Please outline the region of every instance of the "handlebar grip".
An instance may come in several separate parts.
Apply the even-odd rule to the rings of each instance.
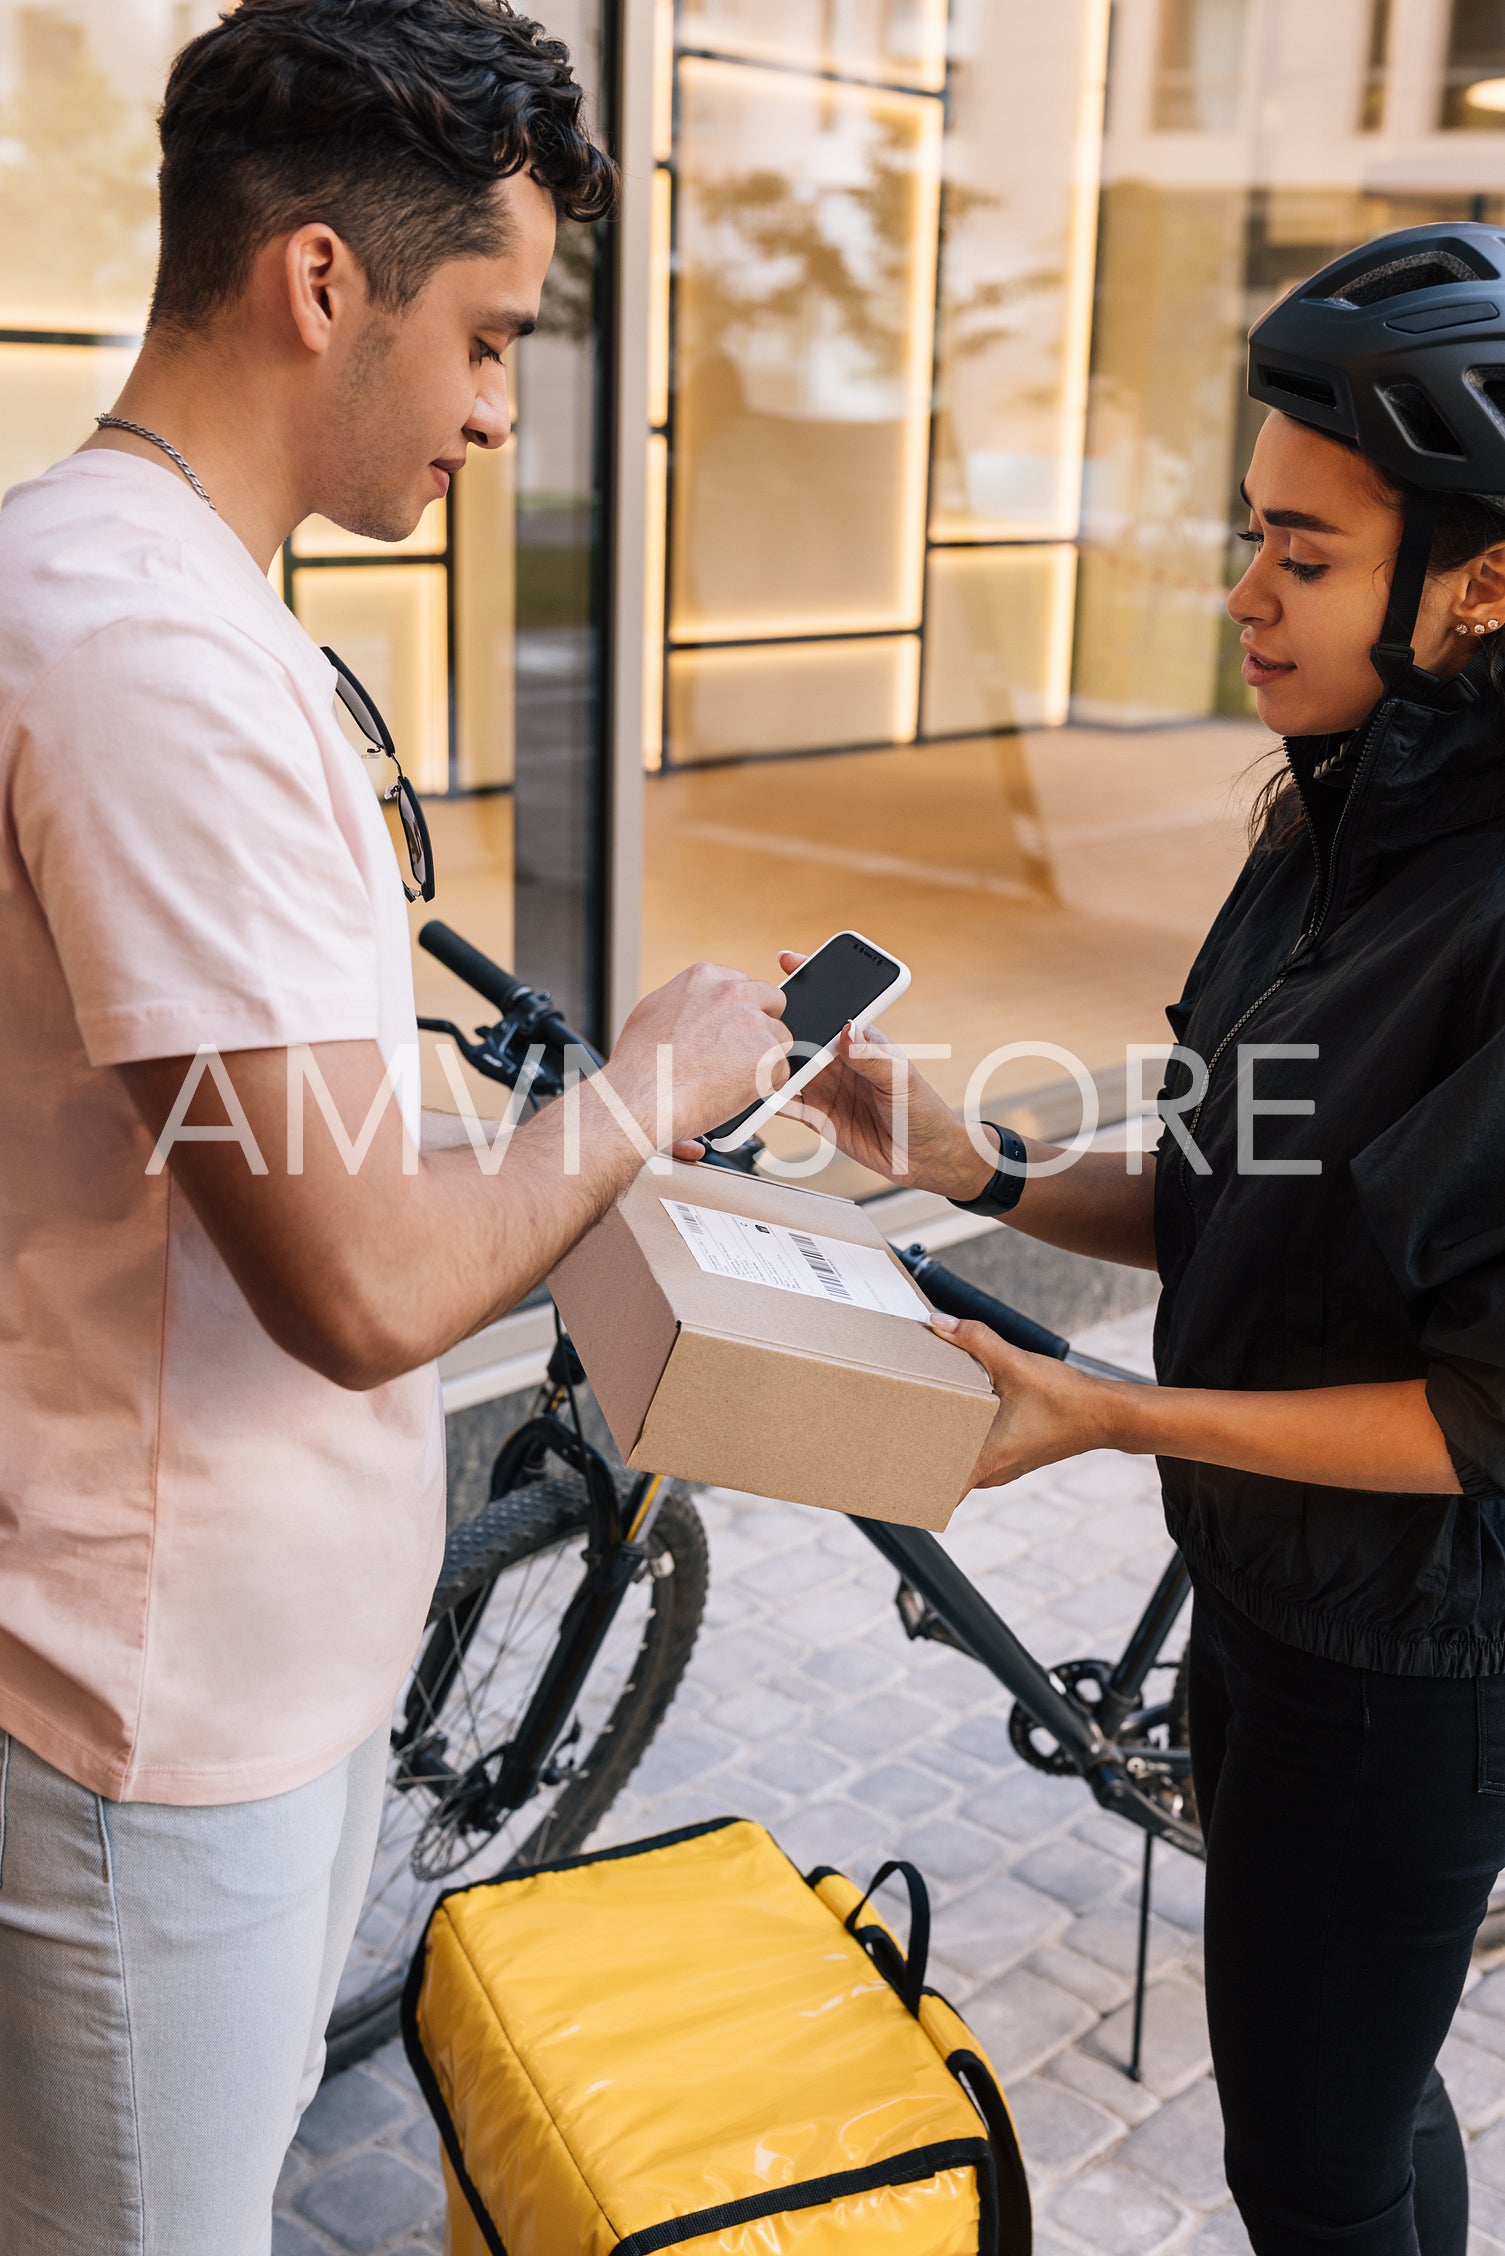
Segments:
[[[935,1307],[958,1318],[982,1323],[1010,1344],[1024,1351],[1064,1360],[1071,1350],[1069,1341],[947,1269],[916,1246],[901,1256],[907,1268]]]
[[[500,1012],[509,1012],[520,994],[527,992],[525,984],[483,954],[441,920],[431,919],[423,925],[418,936],[420,945]]]

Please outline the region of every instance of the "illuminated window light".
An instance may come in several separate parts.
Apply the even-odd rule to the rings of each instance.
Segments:
[[[1472,107],[1495,113],[1505,113],[1505,77],[1495,77],[1478,81],[1466,88],[1464,99]]]

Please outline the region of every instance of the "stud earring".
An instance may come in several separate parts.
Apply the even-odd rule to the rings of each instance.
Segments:
[[[1488,620],[1488,628],[1490,632],[1498,630],[1500,622],[1495,619]]]
[[[1460,621],[1456,626],[1455,633],[1460,636],[1467,636],[1469,629],[1466,623]]]
[[[1486,631],[1485,626],[1481,623],[1476,623],[1473,629],[1474,635],[1483,635]]]

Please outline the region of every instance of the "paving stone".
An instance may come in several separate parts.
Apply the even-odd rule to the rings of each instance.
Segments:
[[[933,1772],[917,1764],[905,1762],[885,1765],[867,1772],[855,1781],[851,1788],[852,1797],[864,1805],[901,1819],[921,1819],[951,1798],[953,1788],[949,1782],[936,1777]]]
[[[1095,2018],[1091,2008],[1067,1991],[1020,1966],[977,1991],[967,2002],[966,2016],[1000,2074],[1008,2082],[1041,2066],[1055,2051],[1092,2028]]]
[[[1061,1926],[1059,1906],[1007,1874],[1000,1874],[975,1890],[948,1903],[937,1916],[933,1931],[933,1948],[940,1957],[974,1979],[983,1980],[1017,1963]]]
[[[1481,2131],[1505,2114],[1505,2072],[1498,2057],[1475,2046],[1459,2035],[1450,2034],[1439,2053],[1438,2064],[1459,2122],[1469,2134]]]
[[[1188,2245],[1186,2256],[1253,2256],[1252,2245],[1237,2209],[1230,2204],[1217,2212]]]
[[[903,1633],[889,1610],[889,1599],[851,1580],[836,1587],[780,1607],[778,1619],[784,1634],[806,1643],[854,1637],[870,1625],[883,1619],[899,1637]]]
[[[1155,1914],[1194,1934],[1202,1932],[1205,1889],[1205,1867],[1197,1858],[1175,1850],[1159,1848],[1153,1858],[1151,1892],[1152,1909]]]
[[[332,2156],[361,2145],[402,2121],[411,2110],[385,2080],[372,2075],[361,2065],[326,2082],[316,2094],[299,2124],[296,2145],[314,2156]]]
[[[1057,2052],[1044,2068],[1044,2076],[1084,2095],[1132,2126],[1149,2119],[1158,2111],[1161,2102],[1142,2084],[1131,2082],[1122,2069],[1073,2047]]]
[[[819,1741],[843,1754],[868,1762],[900,1754],[909,1744],[925,1736],[938,1719],[938,1712],[930,1703],[905,1692],[891,1690],[877,1693],[842,1710],[817,1723],[814,1730]]]
[[[1031,1952],[1026,1962],[1033,1970],[1069,1989],[1101,2014],[1112,2012],[1130,1993],[1130,1985],[1126,1980],[1098,1962],[1053,1942]]]
[[[1475,2184],[1470,2187],[1470,2220],[1472,2228],[1482,2235],[1497,2242],[1505,2242],[1505,2196],[1491,2186]]]
[[[802,1734],[759,1747],[738,1769],[751,1772],[765,1784],[778,1790],[805,1797],[825,1793],[852,1770],[851,1762],[818,1745]]]
[[[938,1879],[958,1884],[969,1883],[990,1874],[1001,1872],[1005,1859],[998,1838],[954,1818],[941,1818],[926,1823],[920,1830],[916,1843],[918,1856],[928,1879]]]
[[[1115,1901],[1076,1919],[1062,1937],[1067,1946],[1095,1959],[1132,1981],[1137,1961],[1138,1939],[1138,1905]],[[1185,1934],[1151,1912],[1147,1950],[1147,1972],[1151,1980],[1186,1957],[1188,1945]]]
[[[1101,1809],[1089,1804],[1071,1828],[1074,1835],[1113,1856],[1139,1874],[1143,1861],[1143,1834],[1135,1827]],[[1157,1856],[1154,1864],[1157,1872],[1163,1859]]]
[[[763,1683],[720,1695],[709,1704],[705,1718],[718,1731],[730,1734],[744,1746],[760,1747],[796,1730],[803,1735],[808,1728],[808,1712],[802,1704]]]
[[[876,1653],[863,1644],[831,1645],[822,1642],[819,1648],[802,1659],[802,1672],[833,1692],[851,1694],[870,1692],[893,1677],[900,1663],[903,1648],[891,1655]]]
[[[1505,2193],[1505,2122],[1484,2132],[1469,2145],[1468,2160],[1470,2177]]]
[[[1124,2123],[1099,2105],[1061,2085],[1028,2076],[1010,2081],[1007,2100],[1020,2134],[1020,2141],[1032,2185],[1038,2179],[1051,2183],[1081,2169],[1124,2135]]]
[[[299,2224],[285,2216],[274,2216],[271,2256],[328,2256],[328,2243],[321,2240],[316,2240]]]
[[[860,1884],[865,1883],[870,1871],[890,1853],[893,1838],[888,1821],[847,1800],[834,1798],[797,1809],[781,1826],[779,1844],[801,1871],[826,1863],[848,1872]]]
[[[1160,2098],[1167,2101],[1206,2073],[1210,2062],[1204,1993],[1200,1985],[1176,1973],[1150,1985],[1146,1993],[1143,2032],[1142,2065],[1144,2083]],[[1087,2048],[1112,2063],[1122,2064],[1131,2057],[1133,2003],[1128,2003],[1099,2024],[1087,2041]]]
[[[438,2129],[431,2115],[425,2112],[402,2135],[401,2144],[408,2156],[438,2182],[442,2183],[440,2176],[441,2143]]]
[[[432,2219],[443,2203],[431,2180],[396,2155],[375,2149],[336,2164],[301,2189],[295,2202],[302,2215],[321,2228],[353,2256],[369,2256],[402,2234],[411,2234]]]
[[[826,1588],[844,1577],[848,1570],[841,1561],[818,1545],[809,1545],[793,1551],[778,1552],[747,1567],[739,1577],[739,1588],[772,1600],[807,1595],[820,1588]]]
[[[968,1795],[962,1806],[970,1819],[1017,1842],[1028,1843],[1063,1824],[1080,1804],[1084,1789],[1080,1780],[1070,1777],[1055,1777],[1018,1764],[1010,1773]]]
[[[1079,1626],[1089,1642],[1103,1649],[1122,1644],[1143,1606],[1143,1594],[1137,1585],[1121,1575],[1109,1574],[1073,1589],[1069,1587],[1054,1603],[1054,1610],[1061,1619]]]
[[[784,1666],[792,1667],[797,1648],[790,1638],[776,1635],[765,1627],[749,1627],[698,1642],[692,1664],[698,1681],[724,1691],[776,1673]]]
[[[734,1737],[696,1722],[677,1725],[672,1712],[634,1775],[634,1792],[647,1799],[701,1780],[730,1764],[741,1751]]]
[[[1485,1974],[1467,1993],[1467,2003],[1470,2009],[1490,2016],[1505,2022],[1505,1968]]]
[[[1017,1861],[1013,1869],[1025,1882],[1077,1912],[1084,1912],[1125,1885],[1124,1867],[1116,1860],[1073,1836],[1049,1841]]]
[[[1227,2199],[1227,2188],[1223,2165],[1223,2127],[1216,2089],[1210,2078],[1205,2077],[1165,2105],[1129,2137],[1121,2157],[1125,2165],[1158,2182],[1193,2209],[1211,2209]]]
[[[1055,2196],[1047,2212],[1051,2220],[1095,2252],[1095,2256],[1152,2256],[1175,2236],[1183,2222],[1183,2212],[1156,2189],[1122,2167],[1105,2164],[1071,2183]]]

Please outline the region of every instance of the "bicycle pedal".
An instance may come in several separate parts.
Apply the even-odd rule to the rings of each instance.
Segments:
[[[933,1641],[972,1657],[971,1648],[913,1587],[901,1580],[895,1594],[895,1604],[906,1635],[911,1641]]]

